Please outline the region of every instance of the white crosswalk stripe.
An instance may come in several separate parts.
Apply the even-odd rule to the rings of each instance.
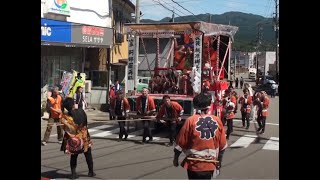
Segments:
[[[108,137],[117,138],[120,130],[118,126],[114,125],[102,125],[94,127],[93,127],[88,130],[91,136],[91,137],[95,137],[99,138]],[[247,134],[242,136],[229,146],[231,148],[247,148],[256,140],[257,136],[258,135],[253,135]],[[261,146],[263,150],[267,150],[278,151],[279,149],[279,138],[277,137],[271,137],[265,142],[266,141],[262,142],[266,144],[262,145]],[[128,133],[128,139],[132,139],[137,140],[142,139],[143,131],[143,129],[139,129],[139,130]],[[152,141],[168,141],[168,137],[162,137],[154,136]],[[53,136],[57,136],[57,134],[54,134],[50,136],[52,137]],[[134,127],[130,127],[130,130],[134,129]],[[108,128],[112,128],[108,130],[104,130]],[[150,139],[147,136],[146,140]]]
[[[255,135],[245,135],[241,137],[238,140],[230,146],[231,147],[242,147],[246,148],[255,140],[257,136]]]
[[[153,139],[153,141],[158,141],[164,138],[158,137],[152,137]],[[146,137],[146,140],[149,140],[149,137]]]
[[[132,139],[139,136],[142,136],[143,132],[143,129],[138,130],[130,133],[129,132],[128,139]]]
[[[131,139],[137,137],[136,135],[128,135],[128,137],[126,138]]]
[[[279,138],[275,137],[271,137],[264,146],[263,149],[266,150],[279,150]]]
[[[114,135],[118,135],[119,131],[120,131],[119,127],[112,125],[100,125],[102,126],[98,126],[90,128],[88,130],[92,138],[93,137],[104,137]],[[132,132],[129,133],[128,139],[132,139],[139,136],[142,136],[143,132],[143,129],[142,129]],[[160,137],[154,137],[153,140],[156,141],[160,140]],[[103,129],[112,128],[110,127],[114,127],[114,129],[106,131]],[[54,134],[49,137],[56,137],[57,135],[58,134]],[[130,127],[130,130],[134,129],[134,127]],[[147,138],[148,140],[148,137]]]
[[[257,136],[255,135],[244,135],[238,139],[228,147],[232,148],[247,148],[256,140]],[[279,138],[277,137],[270,137],[268,141],[263,145],[262,149],[265,150],[269,150],[278,151],[279,149]],[[261,144],[261,141],[260,142]]]
[[[104,137],[109,136],[114,134],[118,134],[120,130],[121,129],[117,128],[109,131],[105,131],[97,134],[91,135],[91,137]],[[135,127],[130,127],[130,129],[132,129]]]
[[[88,132],[89,130],[89,133],[96,132],[96,131],[108,128],[113,127],[113,125],[100,125],[102,126],[92,127],[94,128],[89,128]],[[50,135],[50,137],[55,137],[58,135],[56,134],[52,134],[54,135]]]
[[[113,125],[101,125],[103,126],[98,126],[93,128],[89,128],[88,132],[89,130],[89,133],[92,133],[99,130],[105,129],[111,127],[113,127]]]

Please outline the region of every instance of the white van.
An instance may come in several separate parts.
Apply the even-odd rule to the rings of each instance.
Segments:
[[[252,80],[255,80],[256,78],[256,72],[257,74],[256,68],[249,68],[249,73],[248,78]]]

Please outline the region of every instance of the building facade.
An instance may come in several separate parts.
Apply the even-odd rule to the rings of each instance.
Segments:
[[[247,52],[236,51],[232,51],[232,53],[230,61],[230,66],[233,71],[237,74],[239,73],[243,73],[247,72],[249,67],[250,67],[250,54]]]
[[[110,50],[113,45],[112,12],[112,4],[111,0],[41,0],[41,88],[50,86],[59,85],[63,71],[70,71],[74,70],[86,73],[86,79],[92,81],[92,87],[106,87],[108,83],[108,71],[107,62],[110,61]],[[89,102],[95,94],[88,93]],[[99,98],[104,99],[99,102],[90,102],[93,103],[101,103],[105,102],[105,98]]]
[[[111,50],[111,56],[112,56],[110,64],[110,82],[113,84],[117,79],[124,86],[125,86],[127,70],[128,58],[128,49],[127,32],[123,24],[132,22],[132,17],[135,12],[135,5],[131,1],[127,0],[112,0],[113,14],[112,12],[113,17],[112,24],[114,32],[114,37],[113,41],[114,45]]]
[[[253,52],[249,53],[249,67],[254,68],[256,68],[257,59],[258,57],[258,68],[263,74],[264,75],[271,75],[275,76],[275,74],[276,68],[275,70],[276,53],[273,51],[265,51],[267,52],[262,52],[256,53],[258,52]]]

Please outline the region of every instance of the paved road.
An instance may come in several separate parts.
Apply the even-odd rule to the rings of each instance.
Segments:
[[[94,143],[93,149],[94,167],[97,176],[91,179],[187,179],[186,171],[180,167],[172,167],[173,148],[164,146],[168,140],[165,133],[155,134],[155,141],[151,144],[140,145],[142,131],[136,131],[132,128],[128,141],[117,142],[117,136],[118,128],[117,124],[104,121],[93,121],[92,119],[98,120],[105,119],[106,113],[96,111],[92,112],[88,112],[90,132]],[[255,132],[255,124],[252,122],[249,130],[241,128],[240,113],[237,114],[234,124],[234,132],[228,142],[229,146],[226,151],[224,156],[222,172],[218,179],[279,179],[279,125],[279,98],[271,98],[270,112],[270,116],[267,120],[267,125],[265,134],[257,136]],[[58,150],[61,148],[56,139],[56,130],[54,129],[51,136],[50,143],[46,146],[41,146],[41,157],[42,161],[41,170],[42,177],[49,177],[53,179],[66,179],[70,176],[69,157]],[[80,155],[78,159],[78,165],[77,170],[81,177],[78,179],[89,179],[87,176],[88,171],[84,156]],[[42,138],[44,133],[45,121],[42,121]],[[180,159],[182,161],[183,155]]]

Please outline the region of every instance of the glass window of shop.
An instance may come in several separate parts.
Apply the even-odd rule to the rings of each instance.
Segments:
[[[41,87],[45,86],[46,84],[49,86],[59,85],[62,77],[63,71],[67,71],[72,72],[72,70],[76,70],[76,71],[80,72],[82,67],[82,56],[81,49],[79,48],[75,48],[55,47],[44,47],[46,48],[42,48],[41,61]],[[66,49],[61,49],[61,48],[65,48]],[[52,49],[47,49],[50,48]]]
[[[96,71],[92,70],[91,72],[90,70],[90,78],[92,82],[92,86],[95,87],[107,87],[108,71]]]

